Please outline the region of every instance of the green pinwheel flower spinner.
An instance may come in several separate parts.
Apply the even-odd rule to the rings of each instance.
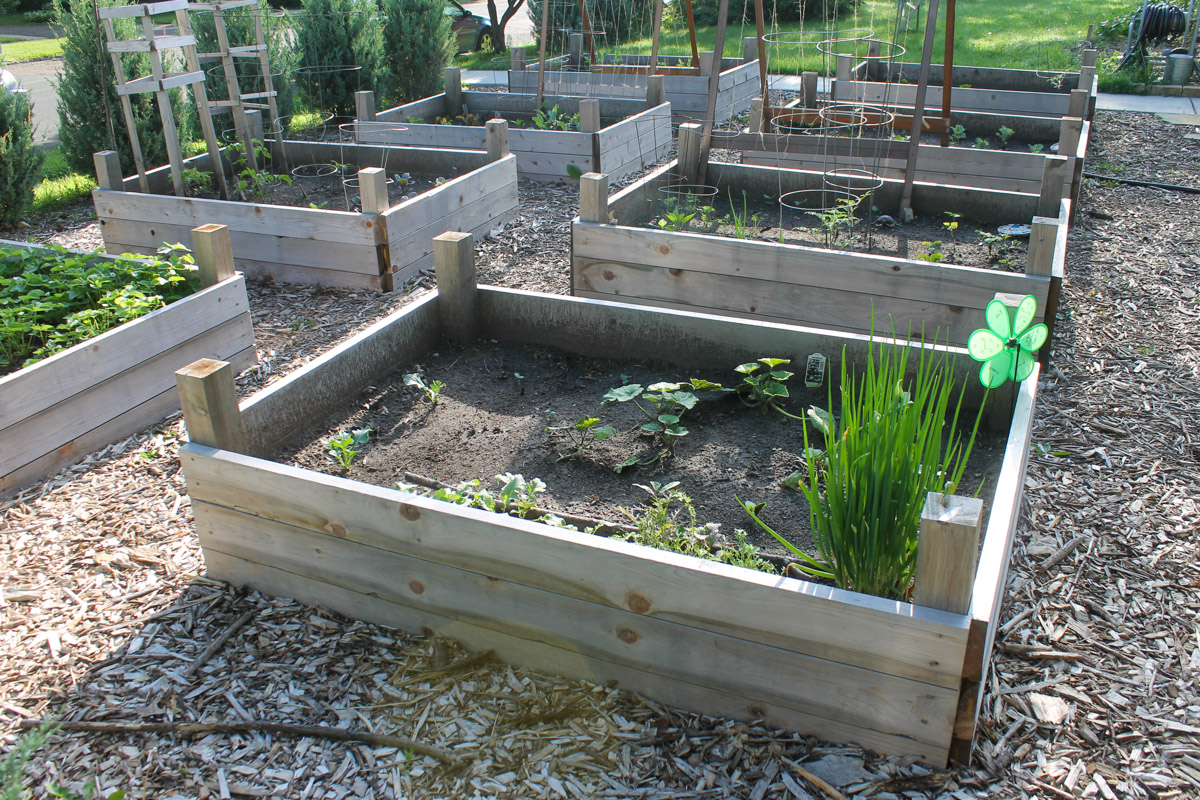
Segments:
[[[968,339],[968,351],[972,358],[983,363],[979,373],[980,383],[989,388],[997,388],[1007,380],[1022,381],[1032,373],[1037,353],[1048,337],[1048,328],[1044,323],[1032,324],[1037,311],[1035,296],[1029,295],[1022,299],[1011,318],[1008,306],[998,299],[994,299],[986,306],[985,317],[988,327],[975,330]]]

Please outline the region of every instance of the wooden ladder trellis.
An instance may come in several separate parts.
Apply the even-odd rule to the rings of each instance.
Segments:
[[[197,54],[201,60],[220,60],[229,99],[210,102],[210,107],[218,113],[230,110],[233,116],[235,136],[243,142],[249,167],[257,169],[257,160],[253,144],[256,132],[246,113],[246,108],[268,112],[267,122],[282,153],[282,132],[276,100],[277,92],[273,89],[268,50],[261,13],[254,13],[255,44],[231,47],[225,19],[225,11],[258,4],[259,0],[217,0],[213,2],[192,2],[189,7],[197,12],[212,12],[219,52]],[[242,93],[235,58],[257,54],[264,91]]]
[[[99,7],[97,11],[105,30],[107,51],[112,59],[116,83],[142,192],[150,192],[140,140],[137,132],[130,96],[134,94],[154,93],[159,110],[175,193],[184,197],[186,189],[183,178],[183,159],[169,91],[174,88],[191,86],[210,158],[214,160],[213,172],[221,195],[228,196],[223,173],[219,163],[220,148],[213,126],[204,84],[204,73],[200,71],[187,13],[188,0],[165,0],[161,2],[121,6]],[[144,52],[149,56],[151,74],[127,80],[121,53]],[[159,36],[155,33],[154,15],[175,12],[179,34]],[[113,20],[120,18],[134,19],[140,21],[140,35],[132,39],[118,39]],[[171,49],[181,49],[187,71],[175,73],[165,71],[162,52]]]

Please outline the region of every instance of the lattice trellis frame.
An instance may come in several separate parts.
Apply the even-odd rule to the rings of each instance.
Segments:
[[[106,35],[106,50],[112,59],[117,87],[141,189],[147,193],[149,188],[141,144],[136,128],[130,96],[135,94],[154,93],[159,110],[175,193],[184,197],[186,190],[183,178],[183,158],[169,90],[190,85],[199,113],[201,126],[210,156],[219,168],[220,146],[214,130],[204,85],[204,73],[200,70],[195,49],[196,39],[191,33],[187,0],[166,0],[162,2],[122,6],[101,7],[97,10]],[[151,74],[128,80],[120,54],[128,52],[146,52],[149,57]],[[153,19],[156,14],[175,12],[179,34],[157,36]],[[127,18],[138,21],[140,35],[131,39],[120,39],[116,33],[114,19]],[[187,71],[174,73],[165,71],[163,52],[172,49],[181,51]],[[217,168],[213,171],[221,196],[228,196],[222,169]]]

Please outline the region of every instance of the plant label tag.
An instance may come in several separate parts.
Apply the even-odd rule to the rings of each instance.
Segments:
[[[808,356],[804,377],[805,385],[808,388],[814,388],[822,386],[824,382],[827,358],[819,353],[813,353]]]

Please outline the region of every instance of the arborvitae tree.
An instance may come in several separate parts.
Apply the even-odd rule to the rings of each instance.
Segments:
[[[443,0],[383,0],[384,34],[392,94],[385,98],[389,104],[410,102],[439,93],[443,86],[443,69],[449,63],[453,50],[451,43],[451,20],[444,13]]]
[[[135,170],[128,134],[116,89],[111,58],[105,50],[103,30],[96,21],[91,2],[72,2],[69,7],[61,0],[54,0],[56,19],[64,32],[62,73],[57,86],[60,133],[63,154],[72,169],[85,174],[94,173],[93,152],[114,149],[120,154],[123,172],[131,175]],[[135,94],[130,97],[146,168],[151,169],[166,164],[167,158],[160,117],[152,94]],[[130,53],[122,55],[126,75],[130,80],[150,73],[147,54]],[[133,38],[134,32],[132,20],[119,19],[114,21],[120,38]],[[124,5],[123,0],[96,0],[100,6]],[[178,101],[174,106],[179,113],[186,113],[186,105]]]
[[[378,98],[390,96],[389,83],[385,68],[382,26],[374,0],[303,0],[303,13],[297,18],[297,41],[301,62],[296,81],[303,101],[310,110],[329,111],[341,116],[352,116],[354,111],[354,92],[361,90],[373,90]],[[344,68],[356,65],[362,69],[352,71]]]
[[[296,50],[288,38],[290,34],[283,17],[271,13],[271,7],[263,0],[258,5],[225,10],[224,19],[231,47],[256,45],[255,15],[261,15],[272,77],[271,87],[277,94],[275,100],[278,113],[286,125],[294,111],[296,92],[293,71],[298,61]],[[218,51],[214,15],[206,12],[193,12],[190,16],[198,52],[213,53]],[[261,61],[256,57],[237,57],[240,87],[243,93],[265,91],[261,74]],[[208,76],[205,86],[209,100],[229,99],[223,72],[219,60],[200,64]],[[233,127],[227,114],[213,116],[218,129]],[[265,99],[252,101],[266,103]],[[264,111],[264,121],[268,114]]]
[[[33,201],[33,188],[39,182],[44,153],[33,145],[30,117],[31,102],[25,94],[14,94],[0,86],[0,223],[9,223],[17,221]]]

